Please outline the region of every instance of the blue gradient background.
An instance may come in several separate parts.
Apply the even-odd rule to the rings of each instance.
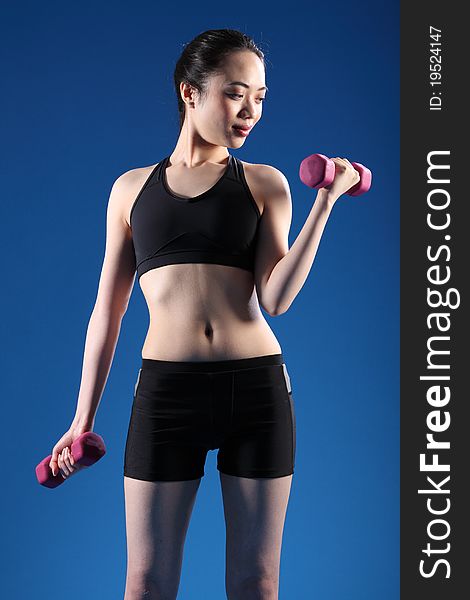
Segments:
[[[282,547],[280,599],[395,600],[399,597],[399,2],[296,2],[280,15],[269,2],[234,4],[177,2],[166,8],[156,2],[26,2],[2,7],[1,36],[3,93],[1,98],[3,222],[2,369],[4,485],[1,497],[2,565],[1,597],[23,600],[123,599],[125,583],[126,549],[122,462],[131,404],[149,314],[137,283],[125,319],[94,429],[106,439],[108,452],[99,464],[52,492],[36,484],[34,469],[68,427],[74,413],[80,381],[86,329],[95,300],[105,245],[105,214],[113,181],[126,170],[155,163],[171,152],[177,140],[178,118],[172,79],[174,66],[184,44],[206,28],[234,27],[252,35],[266,53],[268,96],[261,121],[240,150],[228,149],[243,160],[274,165],[289,178],[293,203],[293,220],[289,240],[291,246],[307,218],[316,194],[299,181],[298,166],[306,155],[317,152],[363,162],[371,168],[375,180],[369,193],[358,198],[340,197],[329,218],[310,275],[288,312],[277,318],[264,314],[282,346],[292,383],[297,423],[297,458]],[[225,531],[216,450],[209,454],[187,536],[179,596],[181,600],[224,599]]]

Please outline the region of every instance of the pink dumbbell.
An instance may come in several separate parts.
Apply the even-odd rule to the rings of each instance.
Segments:
[[[317,153],[304,158],[300,165],[299,175],[302,182],[309,187],[317,189],[328,186],[333,182],[335,175],[335,163],[329,158],[322,154]],[[366,192],[370,189],[372,180],[372,174],[370,170],[362,164],[355,162],[351,162],[354,168],[359,172],[360,178],[359,182],[349,189],[346,193],[351,196],[358,196]]]
[[[106,450],[103,438],[94,432],[84,432],[71,444],[71,453],[76,464],[83,466],[89,466],[95,463],[106,453]],[[62,484],[65,480],[59,470],[55,477],[49,465],[52,455],[51,453],[41,461],[36,467],[36,476],[39,483],[44,486],[50,488],[54,488]]]

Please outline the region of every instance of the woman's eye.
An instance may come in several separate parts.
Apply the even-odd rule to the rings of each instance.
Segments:
[[[244,96],[240,94],[228,94],[228,96],[232,97],[236,97],[241,98]],[[258,99],[261,101],[263,101],[267,98],[263,97]]]

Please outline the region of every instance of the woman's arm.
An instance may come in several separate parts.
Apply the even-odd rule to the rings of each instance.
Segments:
[[[126,212],[131,194],[136,194],[136,176],[133,170],[120,176],[113,184],[108,203],[106,223],[106,246],[96,300],[87,329],[80,386],[75,416],[71,425],[93,429],[96,414],[111,366],[120,331],[122,319],[126,311],[135,280],[135,257],[130,229],[125,219]]]
[[[339,172],[335,175],[334,190],[325,188],[319,189],[314,203],[305,223],[291,248],[288,247],[288,238],[292,217],[292,203],[288,181],[281,171],[268,165],[260,165],[259,175],[262,179],[262,188],[265,196],[264,209],[258,234],[255,278],[258,298],[270,315],[276,316],[286,312],[304,284],[312,266],[327,221],[337,198],[357,181],[359,176],[352,166],[347,166],[338,161],[337,165]]]

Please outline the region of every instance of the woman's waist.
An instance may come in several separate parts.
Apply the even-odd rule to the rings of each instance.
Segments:
[[[226,322],[222,324],[213,321],[189,323],[183,318],[177,322],[151,323],[149,327],[142,351],[143,357],[165,360],[218,360],[242,358],[277,353],[281,352],[281,347],[275,335],[267,323],[263,318],[250,321]]]
[[[201,335],[205,336],[209,332],[215,335],[230,337],[240,331],[246,334],[252,331],[258,333],[272,330],[260,310],[251,309],[247,307],[232,310],[226,307],[216,310],[211,306],[195,308],[187,305],[179,305],[175,303],[170,309],[149,310],[150,321],[148,330],[154,334],[171,331],[176,335],[180,333],[197,337]]]

